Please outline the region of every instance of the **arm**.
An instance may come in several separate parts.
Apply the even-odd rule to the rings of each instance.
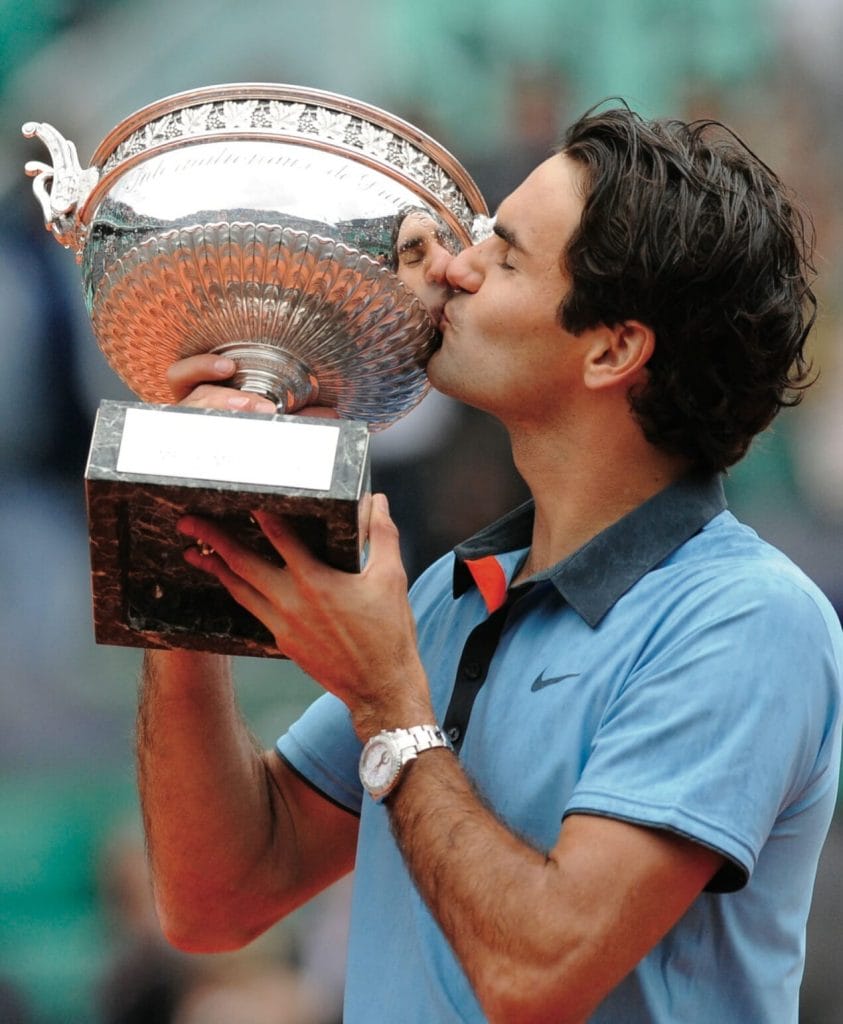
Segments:
[[[453,946],[488,1016],[495,1021],[580,1021],[680,917],[719,867],[720,855],[691,842],[660,832],[584,815],[568,818],[551,853],[538,852],[515,836],[483,806],[451,752],[434,749],[415,760],[388,803],[395,835],[418,887]],[[347,704],[361,741],[380,730],[433,721],[426,677],[418,653],[395,530],[381,496],[375,497],[370,528],[370,558],[361,575],[339,573],[317,563],[278,518],[258,514],[262,528],[288,565],[278,570],[231,541],[212,524],[185,519],[182,530],[209,541],[218,553],[207,560],[189,552],[190,562],[212,573],[272,631],[280,648]]]
[[[427,753],[409,766],[404,780],[389,800],[392,827],[414,880],[452,945],[491,1022],[581,1022],[680,918],[723,862],[721,855],[680,837],[607,818],[573,815],[566,819],[555,847],[545,855],[510,833],[479,800],[452,755],[439,751]]]
[[[183,651],[146,652],[138,724],[138,779],[157,905],[164,930],[174,944],[193,950],[216,950],[241,946],[310,896],[352,868],[358,819],[321,797],[288,769],[275,752],[261,752],[238,713],[228,658]],[[230,359],[202,353],[176,362],[167,373],[174,400],[186,406],[226,410],[275,413],[275,405],[263,397],[224,386],[237,367]]]
[[[358,819],[320,796],[289,770],[274,752],[261,752],[238,714],[227,658],[174,651],[146,653],[138,725],[138,779],[156,898],[163,929],[173,944],[194,951],[214,951],[242,946],[280,918],[353,867]]]

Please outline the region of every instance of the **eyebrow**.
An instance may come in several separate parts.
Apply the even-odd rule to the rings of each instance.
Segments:
[[[432,232],[420,227],[417,233],[406,238],[400,245],[396,251],[399,256],[405,252],[424,248],[431,242],[438,244],[452,253],[455,251],[453,244],[445,232],[439,228],[435,228]]]
[[[420,234],[410,237],[403,242],[402,242],[398,249],[398,253],[400,254],[410,250],[421,248],[426,243],[427,239],[424,234]]]
[[[493,232],[504,241],[512,248],[518,251],[526,254],[525,248],[519,241],[515,232],[501,224],[496,220],[493,226]]]

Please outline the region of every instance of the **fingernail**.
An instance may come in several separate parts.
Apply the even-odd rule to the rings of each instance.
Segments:
[[[225,357],[221,357],[214,362],[214,369],[221,374],[230,375],[236,370],[236,364],[232,359]]]
[[[250,397],[243,395],[233,395],[227,399],[227,406],[233,409],[242,409],[247,407],[250,403]]]

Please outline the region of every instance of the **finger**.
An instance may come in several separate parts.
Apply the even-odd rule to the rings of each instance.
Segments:
[[[183,557],[188,564],[201,571],[216,578],[225,588],[233,599],[262,622],[274,633],[274,617],[270,604],[263,595],[244,579],[232,571],[216,552],[205,553],[196,546],[190,546],[184,550]]]
[[[190,394],[179,403],[180,407],[211,409],[227,411],[266,413],[275,414],[277,409],[274,403],[264,397],[240,390],[208,384],[202,384],[189,393]]]
[[[232,359],[207,353],[201,353],[180,360],[170,366],[167,372],[167,381],[175,401],[185,406],[235,411],[273,413],[277,411],[274,403],[265,397],[229,387],[219,387],[220,383],[229,380],[236,371],[236,363]]]
[[[288,569],[296,576],[312,577],[322,564],[311,553],[289,522],[284,517],[255,509],[252,514],[264,534],[284,561]]]
[[[369,520],[369,565],[396,562],[401,563],[399,530],[390,516],[387,496],[381,493],[377,493],[372,496],[371,510]]]
[[[244,581],[263,597],[268,598],[278,593],[283,584],[281,568],[272,564],[255,552],[234,539],[212,521],[193,516],[186,516],[179,520],[177,528],[182,534],[195,540],[201,551],[209,550],[235,576]],[[212,571],[217,568],[216,562],[210,562],[207,567]],[[211,555],[199,555],[204,558]]]
[[[176,401],[181,401],[199,385],[205,382],[218,382],[230,379],[236,371],[236,364],[232,359],[207,353],[201,353],[176,361],[167,370],[167,382]]]

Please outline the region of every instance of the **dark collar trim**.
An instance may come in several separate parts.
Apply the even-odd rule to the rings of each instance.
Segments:
[[[660,492],[597,535],[567,558],[532,578],[532,582],[550,580],[563,597],[591,627],[595,627],[616,602],[649,571],[665,559],[727,507],[722,479],[716,476],[688,476]],[[533,503],[528,502],[456,547],[453,589],[455,598],[465,592],[473,582],[464,561],[530,546],[534,512]]]

